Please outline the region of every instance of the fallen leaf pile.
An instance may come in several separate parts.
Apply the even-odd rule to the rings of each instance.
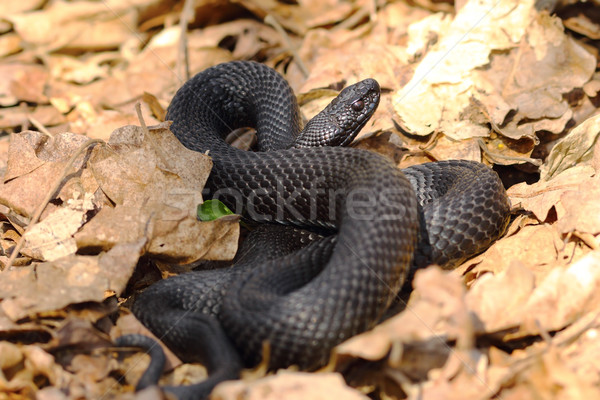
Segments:
[[[433,265],[416,273],[405,309],[373,329],[338,346],[329,365],[317,373],[245,371],[241,381],[222,383],[212,393],[215,399],[320,399],[589,399],[600,398],[600,3],[596,1],[471,0],[443,1],[270,1],[80,0],[8,0],[0,2],[0,221],[0,397],[51,399],[134,398],[133,387],[149,362],[146,355],[114,350],[111,340],[125,333],[149,333],[127,310],[130,296],[157,280],[190,269],[185,265],[202,260],[229,260],[235,255],[240,228],[235,215],[201,223],[195,216],[212,163],[209,156],[185,149],[172,134],[164,117],[170,98],[190,75],[221,62],[237,59],[258,60],[280,71],[296,90],[305,119],[319,112],[342,87],[368,77],[377,78],[383,89],[381,105],[354,145],[379,152],[403,167],[429,161],[459,158],[484,162],[496,169],[508,189],[514,214],[506,234],[485,252],[450,272]],[[202,366],[184,365],[171,353],[163,385],[196,382],[206,376]]]

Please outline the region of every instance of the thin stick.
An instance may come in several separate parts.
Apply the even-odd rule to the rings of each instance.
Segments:
[[[194,0],[186,0],[184,4],[180,19],[180,37],[177,61],[177,72],[181,78],[182,75],[185,81],[189,80],[190,76],[189,61],[189,56],[187,42],[187,28],[192,18],[194,2]]]
[[[28,119],[32,125],[42,133],[47,136],[49,137],[53,137],[51,133],[47,130],[43,124],[42,124],[36,119],[32,116],[30,115],[29,114]]]
[[[366,17],[368,16],[371,18],[373,14],[372,13],[370,8],[364,7],[360,7],[355,13],[348,18],[343,21],[332,29],[332,31],[337,31],[350,29],[355,26],[360,22]]]
[[[43,211],[60,187],[65,177],[66,177],[77,158],[91,145],[96,144],[104,144],[104,141],[97,139],[90,139],[77,149],[77,150],[68,161],[65,166],[62,173],[59,178],[48,192],[46,196],[35,212],[31,220],[13,250],[5,268],[8,270],[12,265],[17,257],[25,242],[24,237],[31,227],[37,223]]]
[[[280,35],[284,41],[286,46],[293,56],[295,61],[303,74],[305,78],[308,78],[309,72],[306,66],[297,52],[291,41],[289,37],[279,22],[270,14],[269,14],[264,18],[264,22],[273,27]]]
[[[141,103],[137,102],[135,106],[136,112],[142,128],[146,137],[150,143],[157,155],[163,163],[165,167],[170,167],[167,156],[164,152],[162,148],[159,146],[154,137],[150,134],[142,114],[141,109]]]

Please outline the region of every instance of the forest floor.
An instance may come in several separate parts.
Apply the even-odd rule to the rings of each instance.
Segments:
[[[244,372],[242,380],[219,384],[212,397],[222,399],[533,399],[600,399],[600,45],[600,1],[467,0],[455,1],[306,0],[279,2],[272,0],[204,0],[181,2],[170,0],[3,0],[0,9],[0,181],[0,399],[86,399],[135,398],[133,387],[148,364],[147,355],[117,351],[112,344],[115,337],[134,332],[149,334],[127,309],[129,296],[153,282],[186,269],[172,266],[199,260],[229,260],[235,255],[240,229],[237,217],[198,223],[195,213],[211,164],[208,156],[183,149],[163,121],[171,97],[189,76],[219,62],[241,59],[261,61],[282,73],[297,93],[304,117],[308,119],[324,107],[341,88],[365,78],[376,78],[383,89],[380,107],[353,145],[382,153],[401,168],[424,162],[458,158],[480,161],[494,167],[507,187],[514,214],[506,234],[485,252],[450,272],[433,265],[417,273],[406,309],[377,327],[339,345],[329,366],[313,374],[288,369],[267,374],[261,369]],[[168,370],[160,384],[183,384],[203,379],[203,367],[183,364],[169,353]],[[158,388],[137,394],[137,398],[159,398]]]

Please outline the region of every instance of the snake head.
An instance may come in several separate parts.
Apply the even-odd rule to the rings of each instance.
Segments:
[[[296,140],[294,147],[346,146],[351,143],[370,118],[375,111],[380,101],[380,87],[377,81],[373,79],[366,79],[342,90],[338,96],[322,111],[309,121],[300,135]]]

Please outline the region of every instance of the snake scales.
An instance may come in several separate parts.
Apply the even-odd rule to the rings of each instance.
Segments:
[[[210,192],[246,218],[258,222],[276,222],[305,227],[334,229],[335,234],[324,237],[312,232],[289,228],[293,241],[281,233],[258,229],[256,237],[268,238],[262,249],[226,270],[197,271],[160,281],[143,292],[133,305],[134,314],[185,361],[203,361],[210,373],[208,381],[187,387],[170,388],[180,397],[205,397],[217,382],[236,377],[242,364],[251,365],[260,361],[265,340],[270,348],[269,366],[274,369],[295,364],[306,370],[314,368],[328,361],[331,349],[344,340],[376,325],[394,300],[412,264],[419,266],[434,263],[451,267],[488,247],[505,230],[510,205],[497,174],[482,164],[465,161],[449,161],[425,164],[400,170],[382,157],[367,151],[342,147],[318,147],[323,139],[331,144],[348,144],[337,135],[343,131],[352,139],[364,125],[379,103],[379,87],[374,80],[367,80],[344,90],[338,98],[307,125],[302,135],[296,98],[286,81],[274,70],[253,62],[231,62],[206,69],[182,86],[173,99],[166,118],[174,121],[171,130],[187,148],[209,153],[214,164],[207,186]],[[246,152],[229,146],[223,138],[234,129],[249,126],[256,127],[259,152]],[[123,337],[120,343],[148,347],[142,338]]]

